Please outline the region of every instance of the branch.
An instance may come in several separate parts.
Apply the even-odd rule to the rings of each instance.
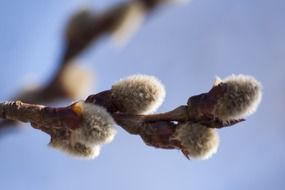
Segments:
[[[238,75],[231,76],[213,86],[209,92],[190,97],[186,105],[182,105],[171,111],[159,114],[144,114],[159,107],[165,94],[163,86],[158,80],[153,77],[142,75],[126,78],[114,84],[111,89],[88,97],[85,101],[80,101],[72,104],[66,107],[58,108],[47,107],[40,105],[26,104],[19,101],[0,103],[0,118],[9,119],[31,123],[34,128],[42,130],[51,136],[51,145],[57,148],[62,147],[69,152],[74,153],[76,147],[77,153],[83,150],[84,154],[88,150],[111,141],[115,135],[112,125],[115,122],[130,134],[139,135],[147,145],[158,148],[171,149],[179,149],[188,158],[199,158],[204,159],[210,157],[216,150],[218,146],[218,137],[214,128],[221,128],[231,126],[240,122],[246,117],[255,111],[261,99],[261,87],[260,83],[250,76]]]

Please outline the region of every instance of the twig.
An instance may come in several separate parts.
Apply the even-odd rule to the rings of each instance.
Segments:
[[[104,144],[110,141],[114,137],[115,133],[112,127],[113,120],[126,131],[131,134],[140,136],[146,144],[157,148],[172,149],[180,149],[187,158],[192,157],[207,158],[216,151],[218,144],[218,137],[213,128],[221,128],[231,126],[245,120],[243,118],[255,111],[261,99],[261,84],[252,77],[242,75],[232,76],[214,85],[209,92],[190,97],[186,105],[182,105],[171,111],[165,113],[155,114],[139,114],[153,109],[153,106],[159,106],[161,102],[161,97],[164,97],[164,89],[162,85],[158,80],[150,76],[140,75],[129,77],[114,84],[111,90],[107,90],[97,94],[89,96],[85,101],[76,102],[66,107],[56,108],[48,107],[40,105],[28,104],[19,101],[0,103],[0,118],[14,120],[24,122],[29,122],[34,128],[42,130],[51,136],[51,144],[55,147],[60,147],[70,152],[86,156],[95,154],[94,145],[98,150],[98,144]]]

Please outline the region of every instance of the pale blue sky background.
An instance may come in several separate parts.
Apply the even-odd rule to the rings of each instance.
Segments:
[[[241,73],[253,75],[264,84],[264,96],[258,112],[239,125],[219,131],[221,143],[218,153],[211,159],[206,161],[188,161],[178,151],[160,150],[144,145],[140,138],[128,134],[120,129],[114,142],[103,147],[101,154],[96,160],[77,160],[51,149],[46,146],[49,140],[48,136],[24,124],[22,130],[14,134],[0,137],[0,189],[58,190],[65,189],[73,190],[80,189],[136,189],[140,190],[153,189],[171,190],[176,189],[199,190],[266,190],[270,189],[281,190],[285,188],[285,153],[284,149],[285,141],[284,115],[285,97],[285,0],[193,0],[192,3],[182,6],[164,8],[151,18],[130,41],[124,49],[115,49],[109,39],[104,38],[86,53],[82,57],[96,74],[97,84],[94,93],[110,88],[112,83],[122,77],[138,73],[155,75],[166,85],[167,95],[165,102],[159,111],[167,111],[186,102],[189,96],[201,93],[210,89],[215,74],[224,77],[233,73]],[[99,9],[107,7],[117,1],[57,0],[28,0],[24,1],[8,0],[0,0],[0,99],[3,101],[18,91],[29,82],[45,83],[55,69],[62,50],[62,31],[67,20],[72,12],[82,5],[89,5]]]

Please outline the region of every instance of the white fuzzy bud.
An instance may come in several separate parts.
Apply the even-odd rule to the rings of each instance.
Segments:
[[[176,131],[172,138],[180,142],[186,152],[191,159],[202,159],[202,160],[210,158],[215,152],[216,154],[219,144],[219,138],[217,133],[215,129],[209,128],[197,123],[193,123],[187,122],[178,126]]]
[[[84,144],[78,143],[80,142],[75,143],[71,143],[69,137],[59,135],[59,136],[52,138],[50,144],[49,142],[49,146],[56,149],[75,157],[78,158],[93,159],[99,156],[101,147],[100,145],[88,146]]]
[[[61,86],[64,90],[65,91],[67,96],[72,99],[76,99],[81,98],[86,96],[89,89],[93,81],[92,73],[88,69],[83,67],[80,63],[74,63],[76,62],[69,64],[68,65],[64,70],[61,76],[60,80]]]
[[[142,2],[138,1],[132,1],[134,2],[129,2],[124,8],[117,18],[117,22],[113,28],[111,32],[112,32],[112,38],[116,44],[120,45],[124,45],[127,40],[136,32],[141,25],[144,19],[145,15],[145,8]]]
[[[119,81],[112,86],[112,101],[121,112],[136,114],[145,114],[154,112],[163,102],[165,97],[165,90],[163,84],[156,78],[152,76],[144,75],[133,75]]]
[[[75,109],[80,110],[79,112],[83,115],[82,116],[81,126],[73,131],[71,135],[71,138],[72,142],[77,142],[90,146],[103,144],[110,143],[114,138],[116,134],[116,131],[114,127],[115,122],[114,121],[111,115],[103,107],[81,101],[82,102],[77,102],[74,106]]]
[[[219,82],[226,84],[226,91],[223,96],[219,99],[214,111],[214,116],[222,120],[233,120],[245,118],[255,112],[258,106],[261,101],[262,95],[262,87],[260,83],[254,78],[250,76],[242,75],[232,75]]]

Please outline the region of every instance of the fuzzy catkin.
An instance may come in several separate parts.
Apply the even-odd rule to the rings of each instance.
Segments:
[[[222,83],[226,84],[226,91],[224,95],[219,99],[216,106],[215,105],[214,116],[222,120],[231,120],[240,119],[248,116],[255,112],[261,100],[262,96],[262,87],[260,83],[254,78],[250,76],[242,75],[232,75],[221,81]]]
[[[210,158],[217,151],[219,144],[219,138],[217,133],[215,129],[209,128],[200,124],[196,123],[193,123],[188,122],[181,124],[178,126],[176,131],[172,138],[180,142],[183,147],[187,152],[189,157],[192,159],[202,159],[202,160]]]
[[[146,12],[145,8],[142,2],[138,1],[130,1],[127,5],[123,7],[117,17],[114,25],[112,28],[111,32],[111,36],[114,41],[117,45],[124,45],[131,36],[137,31],[144,20],[144,19]]]
[[[52,137],[51,141],[49,144],[49,146],[65,153],[71,156],[73,156],[77,158],[92,159],[96,158],[100,153],[100,149],[101,149],[100,145],[88,146],[84,144],[82,144],[78,142],[72,142],[70,138],[70,134],[68,134],[67,131],[64,135],[63,133],[57,135],[56,137]]]
[[[70,155],[74,156],[78,158],[83,158],[92,159],[98,156],[100,152],[101,146],[103,144],[111,142],[116,134],[116,129],[112,126],[114,125],[114,121],[112,117],[103,107],[81,101],[80,101],[73,104],[72,107],[73,111],[82,119],[77,129],[70,129],[68,128],[60,130],[53,134],[50,141],[49,146],[64,152]]]
[[[163,84],[156,78],[152,76],[144,75],[133,75],[119,81],[115,83],[112,87],[112,101],[114,105],[116,105],[117,109],[121,112],[135,114],[146,114],[154,112],[158,107],[162,104],[165,97],[165,90]]]
[[[73,131],[71,135],[72,141],[77,142],[90,146],[104,144],[108,143],[112,141],[116,134],[116,131],[114,127],[115,122],[114,121],[111,115],[107,112],[105,108],[93,104],[82,102],[78,102],[76,106],[79,106],[82,112],[82,117],[81,126]]]
[[[67,65],[60,78],[60,83],[67,97],[71,99],[76,99],[84,97],[88,94],[88,91],[90,87],[94,80],[93,77],[92,73],[86,68],[75,62],[73,62]]]

